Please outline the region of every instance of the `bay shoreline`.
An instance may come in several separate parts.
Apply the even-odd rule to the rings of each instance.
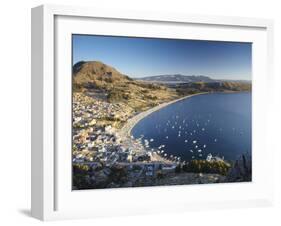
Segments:
[[[239,93],[242,91],[230,91],[232,92],[226,91],[228,92],[203,92],[189,95],[181,97],[182,98],[175,99],[171,101],[162,103],[156,106],[145,111],[139,113],[134,116],[128,120],[118,132],[118,136],[123,140],[126,147],[134,146],[137,140],[131,133],[132,129],[143,119],[151,114],[160,110],[170,105],[186,99],[189,98],[200,95],[203,95],[217,93],[226,93],[224,94],[233,93]],[[174,161],[169,160],[161,155],[157,153],[154,153],[153,156],[154,161],[156,161],[168,163],[172,163]],[[146,152],[153,151],[153,149],[142,146],[143,151]]]
[[[203,93],[198,93],[185,96],[171,101],[162,103],[156,106],[145,111],[139,113],[128,120],[118,133],[123,137],[131,137],[131,131],[136,124],[149,115],[166,107],[170,105],[185,99],[200,95],[209,94],[209,92],[201,92]]]

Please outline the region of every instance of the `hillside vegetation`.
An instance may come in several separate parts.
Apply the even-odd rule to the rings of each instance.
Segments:
[[[207,82],[201,82],[185,83],[181,84],[169,85],[170,89],[171,88],[177,89],[176,90],[179,95],[185,95],[197,93],[202,92],[226,92],[251,91],[251,83],[230,81],[232,82],[225,81],[221,81],[223,82],[211,82],[205,83]]]
[[[251,91],[251,83],[247,82],[233,81],[225,81],[203,82],[204,81],[195,82],[172,84],[156,84],[156,83],[133,79],[128,76],[121,73],[114,68],[99,61],[90,61],[86,62],[82,61],[77,63],[73,66],[73,92],[82,92],[90,97],[102,98],[107,101],[113,103],[124,103],[136,112],[145,110],[157,105],[160,103],[165,102],[190,94],[202,92],[223,92],[246,91]]]
[[[137,111],[142,111],[159,104],[176,98],[179,96],[175,89],[169,88],[164,86],[147,83],[140,81],[134,80],[123,74],[122,74],[114,68],[107,65],[101,62],[95,61],[89,62],[80,62],[74,65],[73,70],[73,88],[74,92],[83,92],[89,95],[95,95],[103,93],[106,100],[110,102],[124,102],[130,107]]]

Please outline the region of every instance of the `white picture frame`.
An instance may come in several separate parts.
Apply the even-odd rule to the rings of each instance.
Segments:
[[[33,217],[43,220],[49,220],[137,214],[180,211],[215,208],[242,207],[271,205],[273,201],[273,180],[270,176],[272,171],[273,153],[265,138],[261,139],[266,131],[266,120],[271,108],[270,101],[266,101],[272,93],[273,81],[272,65],[273,61],[273,24],[271,20],[247,18],[211,16],[188,15],[164,13],[106,10],[66,6],[44,5],[32,9],[32,187],[31,213]],[[69,98],[71,71],[70,67],[71,59],[69,55],[71,48],[69,35],[76,32],[85,33],[114,34],[132,36],[156,36],[216,40],[251,41],[255,44],[253,55],[253,173],[253,182],[236,184],[221,184],[217,190],[216,184],[210,185],[188,185],[178,186],[114,189],[106,190],[72,191],[68,181],[71,176],[71,169],[69,161],[71,151],[64,151],[68,146],[71,125],[70,121],[65,120],[60,115],[70,115],[69,108],[71,102]],[[190,29],[191,33],[188,37],[180,30]],[[100,23],[106,24],[105,28],[101,29]],[[261,150],[266,150],[266,156],[262,155]],[[94,32],[88,28],[96,27]],[[66,51],[61,52],[60,47]]]

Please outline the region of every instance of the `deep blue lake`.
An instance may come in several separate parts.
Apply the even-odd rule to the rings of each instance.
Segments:
[[[136,138],[144,137],[141,139],[144,143],[146,138],[149,142],[149,147],[155,148],[155,151],[160,150],[165,154],[181,157],[181,160],[201,159],[205,159],[210,152],[214,156],[224,157],[227,160],[234,160],[244,153],[251,153],[251,93],[247,92],[240,93],[216,93],[199,95],[179,101],[149,115],[140,121],[132,130],[132,135]]]

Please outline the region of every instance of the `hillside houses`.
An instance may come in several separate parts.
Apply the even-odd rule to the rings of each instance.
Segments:
[[[133,111],[124,110],[120,104],[114,104],[92,98],[80,93],[74,93],[73,100],[73,162],[74,166],[83,167],[87,166],[89,170],[87,178],[88,183],[98,187],[105,183],[111,175],[122,169],[126,175],[126,183],[132,184],[139,179],[150,178],[156,177],[159,170],[169,172],[165,168],[173,169],[174,163],[169,165],[157,161],[150,151],[142,144],[141,140],[130,137],[125,138],[118,134],[118,126],[122,125],[122,122],[126,122],[134,113]],[[116,182],[109,186],[117,186]]]

